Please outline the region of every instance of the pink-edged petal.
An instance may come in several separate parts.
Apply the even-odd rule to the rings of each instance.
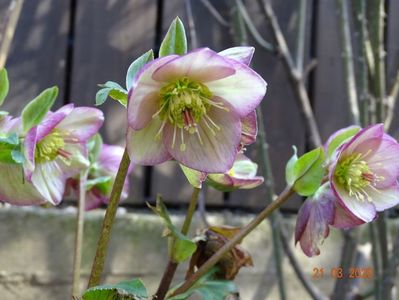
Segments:
[[[78,143],[74,144],[67,143],[62,150],[68,155],[65,157],[58,155],[54,161],[61,169],[65,177],[73,177],[79,174],[80,171],[85,169],[89,167],[90,163],[88,158],[88,154],[86,145]]]
[[[127,149],[131,160],[133,164],[144,165],[156,165],[171,159],[170,155],[163,144],[161,137],[156,137],[158,132],[162,125],[161,121],[157,118],[151,121],[146,127],[140,130],[136,131],[129,127],[127,133]]]
[[[245,145],[249,145],[255,142],[256,140],[258,130],[257,121],[256,111],[254,111],[249,114],[241,119],[242,126],[242,130],[241,143]]]
[[[38,191],[46,201],[54,205],[58,205],[61,201],[64,193],[66,181],[67,177],[60,166],[56,161],[52,161],[44,163],[36,165],[35,170],[32,175],[32,183]]]
[[[45,203],[46,201],[33,185],[26,180],[23,179],[23,174],[19,165],[11,164],[0,164],[0,201],[6,202],[15,205],[22,206],[33,205],[37,205]]]
[[[185,55],[178,57],[159,67],[152,76],[153,79],[159,82],[172,82],[183,77],[187,77],[194,81],[205,83],[210,82],[228,77],[232,75],[236,72],[234,67],[227,59],[208,48],[200,48]]]
[[[372,125],[361,130],[346,144],[342,147],[342,153],[353,153],[356,147],[369,139],[377,138],[381,138],[384,134],[384,125],[382,124],[378,124],[376,125]]]
[[[177,128],[175,143],[173,146],[174,127],[169,124],[165,125],[164,143],[169,153],[178,161],[189,168],[208,173],[225,173],[231,168],[237,154],[237,149],[240,141],[241,125],[239,117],[233,112],[228,112],[218,109],[213,109],[208,112],[210,117],[220,128],[220,130],[214,129],[215,136],[207,127],[202,119],[198,125],[198,129],[202,144],[197,134],[190,134],[185,130]],[[184,151],[181,150],[182,139],[180,134],[183,133],[184,143],[186,146]]]
[[[24,164],[24,173],[27,179],[30,181],[32,173],[35,167],[35,152],[37,141],[37,132],[38,126],[34,126],[34,127],[30,129],[27,133],[25,137],[23,151],[26,159],[25,160],[23,166]]]
[[[250,189],[255,188],[262,184],[264,182],[264,178],[260,176],[254,176],[256,177],[245,179],[244,179],[233,177],[232,178],[233,183],[234,187],[236,187],[240,189]]]
[[[118,169],[125,149],[119,146],[103,144],[100,153],[98,160],[98,163],[100,167],[105,169],[108,171],[116,173]]]
[[[108,200],[105,196],[103,196],[95,187],[86,193],[85,210],[88,211],[101,207],[103,204],[107,203],[107,199]]]
[[[261,76],[245,65],[233,60],[228,60],[233,64],[236,71],[234,75],[218,80],[207,83],[208,88],[213,94],[215,99],[221,98],[228,102],[239,115],[241,117],[245,117],[254,110],[259,105],[265,94],[267,85]]]
[[[347,229],[355,227],[364,224],[365,222],[349,212],[341,206],[341,205],[337,200],[335,203],[335,211],[333,223],[331,225],[334,227],[343,229]]]
[[[143,128],[152,120],[152,116],[159,110],[159,91],[164,84],[156,81],[151,78],[156,69],[179,56],[173,55],[159,58],[152,61],[144,66],[135,77],[132,88],[129,92],[128,97],[128,121],[129,125],[132,129],[139,130]]]
[[[397,180],[399,176],[399,144],[395,141],[391,139],[381,138],[383,139],[373,138],[374,139],[369,139],[364,142],[356,147],[354,151],[361,153],[366,153],[364,158],[367,162],[367,164],[371,171],[377,178],[375,185],[376,188],[383,188],[392,186]]]
[[[301,248],[306,255],[310,257],[320,254],[319,246],[323,243],[324,239],[329,235],[329,226],[332,222],[334,217],[334,201],[329,190],[324,193],[316,197],[318,198],[308,198],[299,210],[298,215],[295,233],[295,239],[296,243],[299,241]]]
[[[344,209],[349,213],[362,220],[367,223],[373,221],[377,216],[376,208],[374,204],[366,200],[364,201],[357,200],[354,196],[350,196],[348,192],[342,187],[338,185],[334,182],[332,185],[332,188],[338,200]]]
[[[237,61],[248,66],[249,66],[250,63],[252,59],[255,49],[254,47],[242,46],[238,46],[240,47],[234,47],[226,49],[218,53],[221,55]]]
[[[72,112],[74,108],[74,104],[67,104],[55,112],[49,112],[45,118],[43,120],[37,127],[37,140],[40,141],[46,136],[63,120]]]
[[[59,130],[67,133],[67,137],[75,138],[79,140],[79,142],[85,142],[91,137],[98,132],[99,129],[102,125],[104,120],[104,116],[101,110],[95,108],[87,107],[77,107],[72,110],[56,127]]]
[[[377,211],[383,211],[387,209],[391,208],[399,204],[399,186],[396,182],[393,186],[382,189],[377,190],[373,188],[369,187],[365,188],[366,192],[370,198],[372,202],[376,208]]]

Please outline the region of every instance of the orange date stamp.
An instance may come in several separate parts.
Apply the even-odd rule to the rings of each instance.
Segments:
[[[347,270],[345,270],[341,267],[326,268],[318,267],[314,267],[312,270],[312,279],[319,279],[328,277],[335,279],[342,279],[346,278],[351,279],[374,279],[374,271],[372,267],[351,267]]]

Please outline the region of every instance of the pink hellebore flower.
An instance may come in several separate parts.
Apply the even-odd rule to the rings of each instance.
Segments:
[[[25,161],[24,165],[25,181],[18,165],[11,165],[7,168],[17,168],[18,172],[1,168],[2,178],[9,183],[0,186],[0,196],[1,200],[17,205],[32,205],[47,202],[56,205],[61,202],[67,178],[74,176],[83,168],[88,166],[86,144],[87,140],[97,132],[103,123],[103,115],[101,111],[94,108],[83,107],[75,108],[71,103],[54,112],[49,112],[42,122],[29,130],[25,137],[24,143]]]
[[[103,144],[97,161],[92,164],[89,171],[87,183],[86,202],[86,210],[94,209],[99,207],[103,204],[108,204],[109,199],[122,156],[123,156],[124,148],[118,146]],[[71,190],[69,192],[77,196],[79,189],[79,179],[68,179],[68,186]],[[121,200],[126,199],[128,195],[129,185],[128,177],[127,176],[121,195]],[[132,164],[127,173],[130,174],[133,169]]]
[[[234,162],[233,167],[227,172],[223,174],[208,174],[207,178],[207,182],[212,186],[217,189],[224,191],[232,191],[238,189],[251,189],[263,184],[264,178],[260,176],[256,176],[258,166],[243,154],[239,154]]]
[[[240,146],[243,124],[243,120],[254,111],[264,97],[266,90],[266,82],[248,66],[254,50],[250,47],[236,47],[217,53],[207,48],[198,49],[182,56],[172,55],[159,58],[147,64],[136,76],[129,92],[127,147],[133,164],[155,165],[173,158],[185,166],[200,171],[211,173],[224,173],[231,168]]]
[[[397,180],[399,176],[399,144],[390,136],[384,133],[384,128],[383,124],[378,124],[362,129],[347,142],[339,147],[335,160],[330,166],[329,175],[331,187],[339,203],[345,212],[349,215],[351,220],[356,220],[357,223],[373,221],[377,216],[377,212],[385,210],[399,204],[399,186]]]

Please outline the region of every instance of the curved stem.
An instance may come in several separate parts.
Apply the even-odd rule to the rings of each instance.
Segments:
[[[72,292],[72,297],[78,297],[80,290],[80,274],[82,254],[82,248],[84,228],[85,200],[86,202],[86,187],[85,187],[88,174],[88,168],[80,173],[79,184],[79,194],[77,216],[76,232],[75,239],[74,260],[73,269]]]
[[[169,261],[162,277],[160,284],[156,293],[153,299],[162,300],[164,299],[168,291],[173,278],[179,264],[169,259]],[[182,226],[181,232],[183,235],[187,235],[192,221],[192,218],[195,212],[196,207],[201,189],[197,188],[194,188],[190,201],[186,216],[184,222]]]
[[[130,159],[127,152],[127,149],[125,149],[114,183],[111,194],[110,199],[104,218],[101,233],[97,247],[96,253],[91,272],[90,279],[88,284],[88,288],[98,285],[100,282],[102,272],[103,272],[105,260],[108,248],[109,241],[112,228],[114,222],[119,201],[123,188],[124,184],[128,171],[130,163]]]
[[[172,291],[171,296],[177,295],[187,291],[196,281],[204,275],[227,253],[237,244],[251,232],[266,218],[274,211],[287,201],[294,192],[291,187],[286,187],[286,189],[269,205],[254,219],[248,224],[236,235],[227,243],[222,247],[208,260],[191,276],[178,288],[173,292]]]

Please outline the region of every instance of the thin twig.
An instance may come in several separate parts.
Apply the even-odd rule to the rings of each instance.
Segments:
[[[296,66],[297,70],[301,73],[303,72],[305,56],[306,34],[307,11],[307,5],[308,0],[300,0],[299,8],[298,27],[297,39],[296,56]]]
[[[229,27],[229,22],[222,17],[217,10],[211,3],[209,0],[200,0],[202,4],[206,7],[211,14],[219,23],[221,25],[225,27]]]
[[[378,239],[375,226],[376,226],[375,223],[371,223],[367,226],[369,227],[369,231],[370,239],[372,246],[372,259],[374,274],[375,274],[374,279],[374,287],[373,291],[375,296],[375,300],[380,300],[381,298],[381,268],[380,261],[379,246]]]
[[[260,34],[253,23],[244,5],[241,0],[236,0],[236,4],[247,26],[249,31],[255,40],[261,47],[270,52],[274,53],[275,51],[275,47],[270,43],[265,40]]]
[[[24,1],[22,0],[12,0],[9,5],[8,10],[4,18],[4,21],[1,28],[0,37],[0,70],[5,66],[7,59],[10,47],[16,28],[22,8]]]
[[[289,51],[287,43],[278,23],[275,13],[269,0],[258,0],[259,5],[261,6],[262,10],[270,24],[275,41],[278,45],[280,56],[282,59],[289,75],[289,77],[294,87],[294,90],[299,101],[299,105],[308,131],[310,136],[311,147],[317,147],[321,145],[321,140],[316,121],[314,116],[305,84],[303,74],[299,72],[296,68],[291,55]]]
[[[351,40],[348,1],[346,0],[337,0],[337,4],[339,9],[341,33],[343,56],[345,75],[346,91],[349,104],[350,115],[352,123],[358,125],[360,124],[359,109],[356,88],[356,84],[354,68],[353,57],[353,53]]]
[[[195,49],[198,48],[198,41],[195,26],[194,19],[192,11],[192,7],[191,0],[185,0],[186,15],[187,15],[189,31],[190,35],[191,47],[191,49]]]
[[[396,104],[399,93],[399,68],[395,77],[394,82],[390,90],[389,94],[387,98],[387,113],[386,118],[384,123],[385,125],[385,129],[388,131],[392,123],[395,111]]]
[[[79,297],[80,291],[80,274],[82,255],[83,238],[84,230],[84,222],[86,195],[86,182],[88,174],[88,168],[80,173],[79,182],[79,194],[77,215],[77,219],[75,240],[74,259],[73,269],[72,292],[72,297]]]
[[[97,247],[95,258],[93,264],[89,281],[88,288],[95,286],[99,284],[101,280],[101,276],[103,271],[111,233],[112,228],[115,218],[120,197],[125,181],[128,171],[130,163],[130,159],[128,155],[127,149],[125,149],[114,183],[111,194],[110,199],[104,218],[101,232]]]
[[[153,298],[155,300],[161,300],[165,299],[165,297],[168,291],[176,271],[178,266],[178,263],[174,261],[170,258],[156,293]],[[181,232],[183,235],[187,235],[191,224],[193,215],[194,215],[198,200],[199,194],[202,189],[194,188],[184,222],[182,226]]]
[[[186,291],[200,278],[204,275],[227,253],[236,245],[239,243],[261,223],[274,211],[286,202],[290,197],[293,193],[293,190],[288,186],[278,197],[251,221],[251,222],[241,229],[239,233],[234,236],[230,241],[223,246],[210,258],[192,275],[189,277],[187,279],[181,286],[171,293],[171,297],[172,296],[182,293]]]

